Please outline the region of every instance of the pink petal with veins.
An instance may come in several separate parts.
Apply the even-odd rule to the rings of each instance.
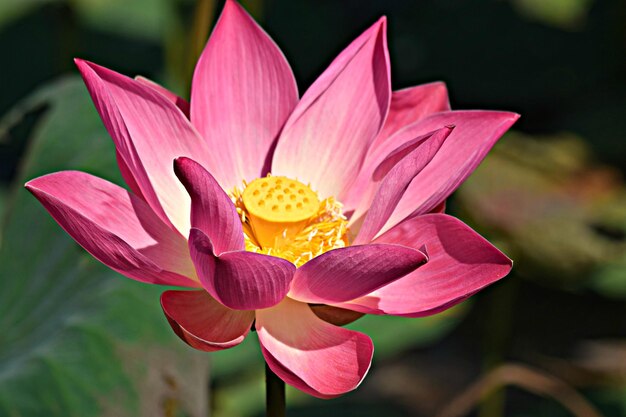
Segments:
[[[360,384],[369,369],[373,353],[373,344],[369,337],[361,333],[332,325],[318,318],[311,310],[308,305],[286,298],[282,303],[269,309],[256,311],[256,327],[263,354],[270,369],[287,383],[311,395],[321,398],[332,398],[353,390]]]
[[[296,269],[293,264],[283,259],[257,253],[244,251],[225,252],[217,256],[209,237],[198,229],[192,228],[190,233],[189,242],[190,253],[200,280],[207,292],[228,308],[242,310],[250,310],[270,307],[280,302],[287,294],[291,280]]]
[[[334,60],[328,68],[312,85],[304,95],[287,121],[278,142],[272,163],[272,174],[284,175],[312,185],[322,198],[334,196],[341,201],[348,191],[358,172],[362,161],[368,148],[381,128],[387,114],[391,95],[390,86],[389,60],[386,41],[386,20],[382,18],[354,41]]]
[[[422,267],[400,279],[375,291],[368,295],[336,306],[361,312],[375,314],[388,314],[412,317],[431,315],[444,310],[466,299],[480,290],[507,275],[512,266],[512,261],[486,240],[456,218],[443,214],[427,214],[406,220],[375,240],[375,243],[392,243],[409,246],[414,248],[425,247],[430,260]]]
[[[353,246],[331,250],[314,258],[298,268],[292,281],[289,296],[303,302],[321,304],[327,304],[346,301],[365,295],[404,276],[426,263],[428,257],[421,251],[403,246],[392,244],[371,244],[367,245]]]
[[[125,276],[139,281],[156,284],[195,287],[199,286],[184,237],[161,221],[144,201],[118,186],[100,178],[79,171],[64,171],[43,176],[27,182],[26,187],[44,206],[65,231],[98,260]]]
[[[142,83],[87,61],[75,60],[105,126],[115,143],[116,149],[124,163],[121,168],[126,180],[131,175],[142,196],[162,220],[173,225],[184,235],[188,234],[190,199],[184,189],[175,176],[172,167],[172,162],[176,157],[185,156],[192,157],[207,167],[215,166],[214,160],[219,160],[215,154],[209,152],[208,147],[192,126],[183,113],[168,99],[158,92]]]
[[[293,74],[284,56],[278,47],[236,1],[228,0],[194,72],[191,99],[191,119],[212,151],[219,156],[219,165],[209,170],[226,190],[241,185],[242,180],[250,181],[262,175],[268,169],[271,152],[280,131],[298,100],[298,90]]]
[[[254,311],[236,311],[223,306],[204,291],[170,291],[164,292],[161,296],[161,302],[162,308],[172,328],[179,337],[193,348],[210,352],[229,348],[237,345],[242,342],[250,330],[254,317]]]

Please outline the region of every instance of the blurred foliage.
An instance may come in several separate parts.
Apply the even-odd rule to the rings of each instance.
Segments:
[[[159,289],[124,279],[96,262],[70,239],[22,187],[25,180],[60,169],[80,169],[119,182],[112,144],[94,110],[81,80],[75,77],[51,84],[24,100],[4,121],[20,121],[24,112],[45,106],[45,110],[33,129],[28,152],[10,193],[3,218],[2,249],[0,253],[0,274],[3,278],[0,305],[0,416],[107,416],[165,415],[164,410],[176,411],[169,415],[203,416],[206,412],[205,393],[207,371],[206,357],[183,346],[170,330],[159,308]]]
[[[525,15],[548,24],[567,29],[578,29],[585,23],[587,15],[592,5],[593,0],[513,0],[513,4]]]
[[[512,133],[500,142],[458,193],[458,201],[464,215],[473,220],[478,228],[491,231],[499,236],[511,256],[519,262],[518,270],[528,277],[571,287],[582,281],[609,290],[626,287],[626,187],[617,169],[595,164],[589,148],[581,138],[566,134],[548,137],[532,137]],[[597,281],[600,273],[604,274],[603,283]]]
[[[487,232],[517,263],[516,270],[519,276],[544,285],[568,291],[582,291],[589,287],[609,298],[626,298],[626,185],[620,170],[597,162],[588,144],[580,137],[566,133],[548,136],[532,136],[510,132],[492,151],[483,163],[457,193],[455,203],[461,214],[477,229]],[[551,354],[539,358],[524,357],[539,364],[572,385],[597,390],[602,393],[601,410],[620,417],[626,413],[626,403],[621,396],[626,386],[626,345],[604,340],[579,340],[580,336],[591,333],[604,334],[600,329],[578,327],[573,315],[569,314],[571,330],[559,329],[556,335],[561,335],[563,345],[570,339],[572,346],[564,351],[565,357]],[[581,314],[589,316],[588,325],[596,320],[608,320],[602,328],[611,329],[619,334],[626,329],[626,309],[623,305],[615,310],[617,316],[593,315],[580,306]],[[545,404],[531,411],[531,415],[567,416],[552,404]],[[568,310],[555,300],[553,309],[564,309],[563,315],[568,318]],[[541,325],[536,325],[539,333],[546,331]],[[579,335],[562,337],[572,331]]]
[[[0,29],[14,20],[43,5],[48,4],[65,5],[75,12],[82,23],[104,31],[112,32],[120,35],[146,39],[159,40],[163,38],[171,21],[173,12],[178,3],[193,3],[192,0],[134,0],[130,1],[122,0],[3,0],[0,4]]]

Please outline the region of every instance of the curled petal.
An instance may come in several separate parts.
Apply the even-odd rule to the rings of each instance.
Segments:
[[[392,136],[401,129],[418,121],[431,114],[450,110],[447,89],[444,83],[440,82],[426,84],[395,91],[392,94],[389,112],[382,129],[367,151],[366,157],[354,182],[350,187],[342,201],[346,211],[352,211],[359,206],[359,202],[364,201],[364,196],[373,196],[377,186],[372,181],[372,173],[382,160],[390,151],[389,147],[378,148]],[[371,201],[365,198],[367,202]]]
[[[34,179],[27,183],[26,187],[44,206],[65,231],[98,260],[120,273],[130,278],[147,283],[196,287],[195,274],[184,237],[162,222],[144,201],[118,186],[97,177],[79,171],[63,171]]]
[[[224,305],[230,308],[240,310],[250,310],[270,307],[281,301],[287,293],[296,267],[291,263],[283,259],[257,253],[242,251],[226,252],[216,257],[211,240],[199,229],[192,228],[190,233],[189,244],[191,255],[201,282],[208,293]]]
[[[306,92],[285,125],[278,142],[272,163],[272,174],[283,175],[311,183],[313,188],[323,197],[334,196],[342,200],[358,171],[367,150],[382,126],[388,110],[391,93],[390,88],[389,61],[386,40],[386,22],[383,18],[352,42],[331,64]]]
[[[361,244],[370,242],[375,236],[392,214],[396,206],[406,191],[413,178],[421,172],[433,158],[453,129],[453,125],[441,129],[428,135],[426,139],[419,141],[416,146],[404,146],[391,153],[379,166],[374,172],[374,179],[379,175],[382,179],[361,227],[353,244]],[[411,145],[412,141],[406,144]]]
[[[239,216],[232,201],[209,172],[196,162],[188,158],[177,158],[174,163],[174,170],[177,176],[183,184],[191,197],[191,226],[200,230],[209,237],[216,254],[228,251],[242,250],[245,248],[243,230]]]
[[[447,198],[475,169],[500,137],[501,137],[520,116],[513,113],[493,111],[452,111],[433,114],[401,130],[371,150],[360,174],[370,176],[369,185],[365,185],[357,180],[355,190],[360,196],[357,203],[353,204],[355,213],[365,213],[371,204],[376,188],[372,175],[375,169],[390,152],[415,138],[446,126],[454,124],[455,128],[432,160],[412,181],[382,231],[389,230],[392,226],[414,214],[422,214],[430,212]],[[354,215],[350,220],[350,225],[359,221],[359,216]],[[346,205],[346,211],[350,210],[352,206]]]
[[[193,348],[210,352],[230,348],[242,342],[250,330],[254,317],[254,311],[238,311],[229,309],[218,302],[204,291],[174,291],[170,290],[163,293],[161,297],[161,306],[173,330],[179,337]]]
[[[388,230],[396,224],[413,214],[421,214],[429,212],[444,201],[476,168],[496,142],[520,116],[514,113],[490,111],[454,111],[439,113],[424,119],[394,136],[393,141],[401,142],[422,132],[427,132],[445,125],[456,125],[454,130],[430,163],[413,180],[381,232]]]
[[[369,337],[361,333],[332,325],[318,318],[311,310],[308,305],[286,298],[280,304],[269,309],[256,311],[256,327],[263,354],[270,369],[287,383],[311,395],[321,398],[333,398],[356,388],[361,382],[369,369],[373,353],[373,344]]]
[[[425,246],[428,252],[429,260],[425,265],[404,277],[364,297],[337,306],[371,314],[390,314],[411,317],[417,317],[429,315],[442,311],[466,299],[480,290],[507,275],[512,266],[512,261],[486,240],[456,218],[443,214],[427,214],[406,220],[378,238],[374,242],[393,243],[415,247]]]
[[[191,119],[210,147],[220,158],[219,165],[210,170],[226,190],[241,185],[242,180],[250,181],[261,176],[269,161],[269,155],[282,126],[296,104],[298,97],[297,85],[291,70],[284,56],[278,47],[236,1],[228,0],[196,67],[193,78],[191,106]]]
[[[371,244],[335,249],[327,252],[314,258],[298,268],[292,281],[289,296],[302,302],[327,304],[348,301],[367,294],[402,277],[427,262],[427,256],[421,251],[403,246],[392,244]]]

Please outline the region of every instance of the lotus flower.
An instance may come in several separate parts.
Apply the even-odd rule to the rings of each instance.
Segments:
[[[313,396],[331,398],[357,388],[370,367],[374,346],[368,336],[339,326],[367,313],[411,317],[425,316],[447,309],[509,273],[512,261],[462,222],[443,213],[445,199],[467,178],[502,134],[516,121],[517,114],[489,111],[450,111],[445,84],[433,83],[391,92],[385,21],[383,17],[345,48],[299,100],[296,83],[287,61],[273,41],[236,2],[228,0],[194,72],[190,104],[148,79],[127,77],[87,61],[75,60],[102,120],[115,144],[119,168],[130,191],[87,173],[68,171],[53,173],[30,181],[26,185],[67,233],[98,260],[127,277],[147,283],[191,288],[164,291],[160,303],[174,331],[191,347],[209,352],[239,345],[254,324],[267,365],[284,381]]]

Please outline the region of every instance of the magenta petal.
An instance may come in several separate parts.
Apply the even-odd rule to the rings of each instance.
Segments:
[[[136,76],[135,79],[136,81],[149,87],[160,93],[174,104],[184,113],[187,118],[189,118],[190,110],[190,106],[188,101],[182,98],[155,82],[149,79],[142,76]]]
[[[384,176],[373,199],[372,204],[367,213],[363,223],[353,244],[360,244],[369,243],[376,235],[391,215],[412,180],[433,158],[453,129],[453,127],[445,127],[427,136],[426,140],[419,140],[415,147],[409,145],[413,142],[408,142],[406,146],[401,147],[389,155],[374,172],[374,180],[379,175]]]
[[[415,270],[427,261],[427,256],[419,250],[393,244],[369,244],[371,245],[353,246],[332,250],[315,257],[296,270],[288,296],[303,302],[327,304],[347,301],[367,294]]]
[[[162,308],[173,330],[179,337],[193,348],[210,352],[229,348],[237,345],[242,342],[250,330],[254,317],[254,311],[238,311],[229,309],[218,302],[204,291],[170,291],[164,292],[161,296],[161,302]]]
[[[391,147],[378,148],[391,136],[405,127],[416,122],[421,119],[434,113],[450,110],[446,86],[441,82],[434,82],[393,92],[388,115],[380,132],[369,148],[358,175],[345,196],[342,200],[346,211],[352,211],[361,205],[361,213],[368,207],[377,186],[372,183],[372,173],[386,155],[399,144],[395,141]],[[365,196],[369,196],[367,203],[360,202]]]
[[[404,89],[393,92],[388,116],[383,127],[376,140],[377,141],[383,141],[399,130],[431,114],[450,110],[450,107],[446,85],[442,82],[433,82]]]
[[[183,184],[191,197],[191,226],[200,230],[208,236],[217,255],[229,251],[244,250],[245,248],[242,224],[232,201],[209,172],[196,162],[188,158],[177,158],[174,163],[174,171]]]
[[[291,70],[282,52],[264,31],[254,21],[236,1],[228,0],[194,72],[191,105],[191,120],[205,139],[214,153],[220,157],[220,164],[210,171],[226,189],[241,185],[242,180],[250,181],[261,176],[268,160],[268,154],[284,123],[297,102],[298,96],[297,86]]]
[[[496,142],[520,116],[514,113],[490,111],[454,111],[439,113],[428,117],[396,134],[388,142],[402,143],[415,137],[446,125],[455,125],[455,128],[433,159],[413,180],[382,231],[386,231],[412,214],[423,214],[431,211],[443,201],[473,172]]]
[[[135,178],[133,173],[124,160],[120,152],[116,150],[116,160],[121,174],[124,181],[130,189],[136,196],[141,198],[145,201],[140,187]]]
[[[443,214],[427,214],[406,220],[375,240],[375,242],[393,243],[415,247],[425,246],[429,256],[428,263],[406,276],[364,297],[338,306],[366,313],[387,314],[415,317],[430,315],[446,309],[464,300],[478,291],[507,275],[512,266],[512,261],[486,240],[456,218]]]
[[[74,171],[63,171],[34,179],[27,183],[26,187],[44,206],[64,230],[97,259],[114,270],[130,278],[147,283],[193,287],[200,285],[189,277],[195,277],[195,273],[184,237],[162,222],[145,202],[122,188],[109,182],[85,173]]]
[[[306,393],[321,398],[333,398],[355,389],[361,382],[369,369],[373,353],[373,344],[369,337],[361,333],[332,325],[318,318],[311,310],[308,305],[286,298],[283,302],[269,309],[256,311],[256,327],[263,354],[270,369],[287,383]]]
[[[423,214],[431,211],[448,197],[475,169],[498,139],[506,132],[519,116],[513,113],[493,111],[453,111],[433,114],[401,130],[383,142],[378,142],[369,152],[360,174],[353,186],[351,201],[344,201],[346,211],[353,211],[357,213],[363,213],[369,208],[375,189],[371,176],[375,169],[390,152],[415,138],[447,125],[455,125],[454,130],[430,163],[413,180],[382,231],[384,231],[413,214]],[[350,219],[350,225],[358,220],[360,216],[356,215]],[[370,179],[363,180],[368,174]]]
[[[283,259],[257,253],[242,251],[226,252],[216,257],[211,240],[199,229],[192,228],[190,233],[189,244],[192,259],[201,282],[208,293],[224,305],[230,308],[240,310],[250,310],[270,307],[281,301],[287,293],[296,268],[293,264]]]
[[[384,17],[355,40],[339,55],[307,91],[286,123],[278,142],[272,163],[272,174],[283,175],[308,183],[323,197],[334,196],[341,200],[358,172],[365,153],[379,131],[387,114],[391,94],[388,55],[386,40],[386,22]]]
[[[193,128],[183,113],[168,99],[158,92],[142,83],[87,61],[75,60],[105,126],[115,143],[116,149],[124,163],[121,168],[127,182],[131,175],[136,185],[140,190],[140,194],[164,222],[171,222],[183,235],[187,235],[189,228],[189,213],[190,201],[189,197],[175,176],[172,169],[172,161],[178,156],[188,156],[208,167],[213,166],[214,156],[209,152],[206,144]]]

